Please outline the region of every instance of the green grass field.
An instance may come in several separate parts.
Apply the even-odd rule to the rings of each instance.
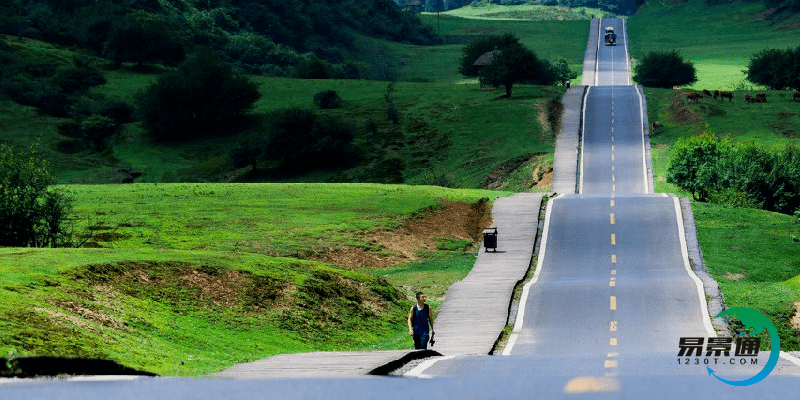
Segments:
[[[782,350],[800,350],[800,329],[792,326],[790,321],[797,312],[794,303],[800,301],[800,245],[792,239],[800,236],[800,225],[792,216],[745,208],[729,208],[713,204],[694,202],[692,207],[697,226],[698,240],[703,251],[703,258],[709,271],[718,283],[724,296],[726,307],[748,307],[758,310],[768,316],[779,331]]]
[[[477,6],[470,5],[447,11],[441,14],[457,17],[471,19],[504,20],[511,21],[517,20],[526,21],[555,21],[578,20],[588,20],[593,16],[600,18],[609,16],[611,13],[598,9],[586,7],[576,7],[572,8],[557,6],[531,5],[507,5],[488,4]]]
[[[421,289],[430,293],[433,306],[439,306],[448,286],[468,274],[476,256],[473,241],[456,238],[440,238],[439,250],[419,253],[418,259],[384,268],[346,268],[305,259],[332,249],[353,247],[384,256],[392,253],[364,239],[367,232],[395,228],[441,208],[440,200],[472,203],[481,197],[496,198],[509,192],[448,189],[426,186],[343,184],[138,184],[130,185],[71,185],[64,188],[75,195],[76,231],[92,233],[91,248],[42,249],[0,248],[0,355],[53,355],[109,358],[129,366],[167,375],[197,375],[280,353],[322,350],[393,349],[409,347],[404,318],[410,294]]]
[[[680,2],[656,1],[648,2],[633,16],[628,19],[627,28],[630,45],[629,50],[631,58],[639,59],[651,51],[667,51],[675,49],[696,66],[698,80],[691,88],[730,90],[739,88],[746,76],[742,71],[746,69],[750,58],[756,53],[767,48],[780,48],[795,47],[800,39],[800,32],[796,28],[796,17],[776,24],[771,24],[768,19],[768,11],[760,4],[739,2],[724,5],[710,6],[699,0],[678,1]]]

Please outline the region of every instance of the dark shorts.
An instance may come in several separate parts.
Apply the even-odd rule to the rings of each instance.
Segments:
[[[425,332],[421,334],[416,334],[416,332],[413,336],[415,349],[427,349],[427,345],[429,340],[429,332]]]

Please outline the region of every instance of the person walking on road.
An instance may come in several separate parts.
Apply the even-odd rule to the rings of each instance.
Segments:
[[[416,302],[409,311],[408,320],[409,335],[413,337],[415,349],[427,349],[428,340],[434,332],[433,329],[433,316],[430,306],[426,304],[427,296],[422,292],[416,292]]]

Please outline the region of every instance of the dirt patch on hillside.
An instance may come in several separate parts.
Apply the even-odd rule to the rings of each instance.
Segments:
[[[501,188],[507,179],[518,169],[533,160],[535,156],[534,154],[527,154],[508,161],[492,170],[486,177],[480,185],[480,187],[490,189],[496,189]]]
[[[239,297],[240,289],[246,280],[238,271],[225,271],[223,275],[214,275],[199,271],[195,269],[189,269],[179,276],[187,285],[197,288],[201,291],[201,297],[205,299],[209,299],[216,305],[235,306],[239,301]]]
[[[677,93],[672,96],[670,106],[668,107],[669,119],[680,125],[700,122],[702,119],[699,113],[688,107],[684,102],[684,97],[681,93]]]
[[[794,304],[796,311],[795,315],[792,317],[791,322],[793,327],[799,330],[800,330],[800,302],[795,302]]]
[[[437,246],[434,239],[439,237],[456,238],[477,243],[483,230],[492,225],[488,201],[483,199],[473,204],[443,201],[443,208],[431,211],[412,219],[401,228],[395,230],[374,232],[364,235],[362,241],[369,244],[369,249],[351,247],[328,251],[322,256],[314,259],[351,268],[380,268],[415,259],[419,250],[436,250]]]
[[[730,272],[726,272],[726,274],[725,278],[729,280],[737,281],[744,278],[745,276],[745,274],[737,273],[735,274]]]

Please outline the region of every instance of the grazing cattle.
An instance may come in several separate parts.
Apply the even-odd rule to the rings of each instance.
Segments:
[[[800,92],[795,92],[793,95],[793,100],[800,100]]]
[[[719,96],[723,99],[728,98],[730,103],[731,101],[732,103],[733,96],[733,92],[721,91],[723,92],[719,92]]]
[[[720,97],[721,93],[719,90],[714,90],[713,93],[713,97],[714,99],[718,99]]]
[[[745,95],[745,99],[746,103],[764,103],[767,101],[765,96],[758,96],[758,95],[754,97],[747,95]]]
[[[766,95],[765,93],[757,93],[755,97],[757,100],[757,102],[767,102]]]
[[[707,97],[712,97],[712,93],[708,90],[705,89],[702,91],[704,96]]]
[[[688,103],[689,102],[696,102],[701,98],[704,96],[700,93],[688,92],[682,94],[687,98]]]

